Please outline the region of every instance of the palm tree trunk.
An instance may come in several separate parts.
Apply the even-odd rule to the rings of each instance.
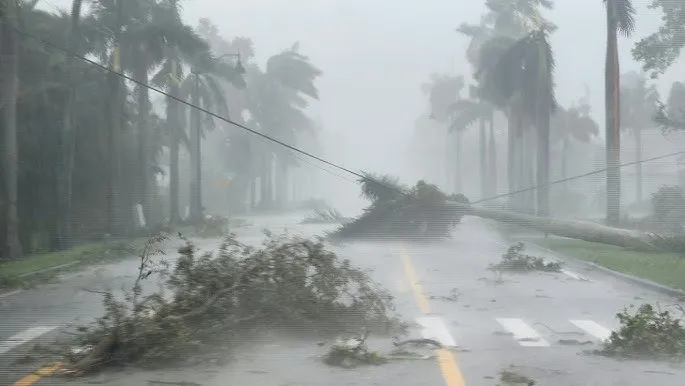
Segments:
[[[607,0],[607,44],[605,70],[605,101],[606,119],[605,130],[607,169],[606,175],[607,193],[607,224],[611,226],[618,226],[620,219],[621,191],[620,162],[620,152],[619,91],[619,68],[617,44],[617,28],[615,10],[615,0]]]
[[[489,152],[489,176],[491,183],[490,183],[488,195],[493,196],[497,194],[498,190],[498,176],[497,153],[497,146],[496,141],[494,136],[495,132],[494,127],[494,114],[489,117],[489,144],[488,148]]]
[[[454,134],[455,148],[454,152],[455,156],[454,165],[454,193],[461,193],[463,188],[462,183],[462,131],[455,131]]]
[[[0,34],[0,67],[2,78],[0,92],[2,104],[2,118],[4,133],[3,169],[6,205],[5,213],[6,229],[6,256],[10,259],[15,259],[21,257],[23,253],[19,235],[18,202],[18,153],[16,103],[19,84],[18,73],[18,36],[16,28],[18,13],[16,0],[10,0],[5,2],[2,27]]]
[[[640,129],[633,130],[635,134],[636,156],[636,202],[642,202],[643,198],[643,181],[642,156],[642,134]]]
[[[455,174],[454,172],[456,155],[455,157],[455,141],[452,140],[451,136],[456,134],[446,131],[444,134],[444,144],[445,148],[444,157],[445,163],[444,161],[445,169],[444,167],[445,175],[445,183],[449,190],[455,186],[454,180]],[[429,138],[435,142],[440,143],[441,141],[434,139],[439,134],[435,134]]]
[[[107,186],[107,225],[108,233],[112,235],[118,235],[120,224],[117,207],[119,198],[117,186],[119,172],[117,156],[118,146],[118,138],[120,131],[120,115],[119,102],[120,98],[119,93],[119,80],[117,74],[111,73],[108,76],[108,87],[111,96],[108,100],[106,108],[108,112],[107,129],[107,166],[108,171]],[[112,68],[117,68],[117,65],[113,63]]]
[[[148,183],[151,176],[150,157],[148,145],[149,119],[149,88],[140,86],[138,89],[138,129],[137,133],[138,139],[138,158],[140,170],[139,175],[138,189],[139,189],[138,201],[142,207],[146,223],[150,223],[151,204],[150,195],[150,189]],[[137,63],[135,79],[147,85],[148,78],[147,64],[141,57]]]
[[[191,167],[190,190],[190,218],[194,221],[199,221],[202,217],[201,176],[201,132],[200,111],[196,109],[191,109],[191,146],[190,159]],[[193,91],[191,97],[192,103],[198,107],[200,103],[199,90],[199,73],[194,73]]]
[[[638,231],[611,227],[592,222],[541,217],[468,205],[461,203],[451,202],[450,205],[454,206],[462,214],[471,215],[504,223],[531,228],[547,233],[570,238],[646,251],[658,250],[663,242],[665,248],[672,247],[667,240],[661,240],[657,237]]]
[[[121,32],[121,25],[123,18],[123,0],[116,0],[117,11],[111,62],[111,68],[113,71],[108,73],[108,88],[110,95],[106,108],[108,112],[108,153],[107,160],[108,164],[107,201],[107,227],[109,235],[119,235],[122,227],[124,223],[120,217],[118,209],[119,201],[118,187],[119,183],[119,162],[118,158],[119,142],[119,137],[121,133],[123,103],[121,89],[121,81],[117,73],[121,70],[120,63],[120,49],[119,45]]]
[[[508,184],[507,188],[510,193],[516,190],[516,179],[515,181],[516,173],[516,141],[517,137],[516,133],[517,127],[517,117],[511,108],[507,116],[508,121],[507,130],[507,178]],[[512,204],[515,198],[510,198]]]
[[[535,176],[536,163],[535,150],[537,145],[536,136],[533,130],[535,128],[527,125],[522,136],[521,158],[522,162],[522,181],[523,179],[522,189],[528,189],[535,186]],[[535,214],[536,204],[536,194],[535,190],[529,190],[523,193],[524,200],[523,207],[526,213],[531,214]]]
[[[538,122],[537,155],[537,166],[536,185],[540,187],[537,190],[537,216],[549,216],[550,210],[550,200],[549,195],[550,189],[549,185],[550,138],[550,122],[549,109],[543,106],[544,110],[542,110]]]
[[[481,199],[486,198],[488,194],[488,175],[487,154],[486,121],[484,117],[479,120],[479,128],[480,162],[480,171],[481,193]]]
[[[73,121],[76,78],[74,69],[76,57],[67,56],[66,81],[67,89],[63,122],[60,140],[60,156],[57,171],[57,187],[58,217],[53,237],[53,249],[61,250],[69,248],[72,244],[71,213],[72,179],[74,164],[74,158],[76,135]],[[80,36],[79,31],[79,23],[82,4],[82,0],[72,0],[70,35],[66,45],[69,52],[79,52],[78,44]]]
[[[567,136],[564,136],[562,141],[562,145],[561,168],[561,174],[562,180],[566,179],[568,175],[567,167],[569,147],[569,140]],[[569,188],[566,180],[563,184],[565,190]]]
[[[257,178],[255,177],[251,177],[250,184],[250,197],[249,209],[251,210],[256,208],[258,204],[257,193]]]
[[[170,203],[170,210],[169,221],[171,226],[175,226],[180,222],[179,201],[179,156],[180,140],[179,135],[182,128],[180,117],[180,106],[178,101],[172,98],[167,98],[167,118],[170,141],[170,161],[169,165],[170,169],[169,177]],[[179,95],[179,91],[177,79],[178,69],[178,64],[174,62],[172,65],[172,79],[170,89],[170,95],[175,97]]]
[[[270,158],[267,154],[263,158],[261,174],[260,181],[260,188],[261,192],[260,196],[260,207],[263,209],[270,209],[272,204],[273,199],[272,184],[272,163]]]

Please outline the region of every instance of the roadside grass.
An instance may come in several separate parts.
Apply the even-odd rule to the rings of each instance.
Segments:
[[[39,283],[48,281],[64,271],[71,270],[89,265],[98,264],[113,260],[136,255],[145,242],[145,238],[95,242],[77,246],[68,250],[30,255],[17,260],[9,261],[0,263],[0,292],[20,288],[25,288]]]
[[[558,253],[597,264],[615,271],[650,280],[657,283],[685,290],[685,256],[674,253],[650,253],[636,251],[614,246],[571,239],[554,238],[543,240],[536,240],[535,243]]]
[[[74,271],[92,265],[101,264],[122,258],[138,256],[147,239],[146,237],[128,239],[108,240],[88,243],[63,251],[33,254],[14,261],[0,262],[0,293],[20,288],[28,288],[51,281],[58,275],[67,271]],[[248,220],[240,218],[231,218],[227,225],[231,229],[245,227],[251,224]],[[193,237],[203,237],[193,226],[184,226],[177,229],[179,233]]]

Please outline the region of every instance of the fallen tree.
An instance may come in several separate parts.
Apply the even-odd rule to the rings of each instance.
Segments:
[[[664,251],[685,252],[685,239],[676,235],[666,235],[611,227],[597,223],[577,220],[559,219],[548,217],[539,217],[501,210],[480,207],[453,201],[448,204],[453,207],[453,211],[466,215],[470,215],[509,224],[535,229],[542,232],[564,237],[605,244],[645,251]]]
[[[464,216],[474,216],[514,225],[535,229],[543,233],[644,251],[658,251],[685,252],[685,238],[675,235],[667,235],[612,227],[592,222],[544,217],[540,217],[503,210],[472,205],[464,195],[447,195],[434,185],[421,181],[411,188],[407,188],[399,183],[397,179],[389,176],[378,176],[367,174],[360,181],[363,196],[372,202],[360,216],[327,235],[333,240],[356,239],[397,238],[406,239],[437,239],[449,237],[452,231]]]
[[[365,271],[358,269],[326,248],[321,239],[312,240],[284,236],[276,237],[269,234],[260,248],[244,246],[231,235],[227,236],[219,251],[199,256],[191,241],[179,250],[180,255],[172,269],[159,266],[153,257],[159,250],[153,238],[140,255],[138,275],[125,299],[116,299],[110,291],[104,294],[105,315],[90,326],[80,328],[75,341],[69,341],[65,356],[67,373],[80,374],[90,372],[105,366],[128,365],[166,365],[199,350],[228,344],[231,334],[257,327],[290,327],[315,329],[321,332],[338,333],[342,330],[372,330],[377,333],[398,332],[404,328],[395,315],[392,296],[377,285]],[[143,282],[154,277],[159,277],[163,288],[144,296]]]
[[[437,186],[421,181],[411,188],[404,187],[395,179],[388,176],[376,176],[367,174],[360,182],[362,189],[362,196],[370,200],[371,204],[366,208],[361,216],[343,225],[335,231],[328,233],[328,237],[334,240],[357,239],[379,239],[396,238],[422,240],[449,237],[452,231],[460,221],[463,210],[450,204],[450,200],[461,203],[469,203],[464,195],[448,195],[442,192]]]

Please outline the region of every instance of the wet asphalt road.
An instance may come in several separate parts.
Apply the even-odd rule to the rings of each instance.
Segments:
[[[537,385],[564,386],[642,385],[646,383],[665,386],[685,384],[685,369],[681,366],[645,361],[619,361],[585,353],[599,347],[598,342],[617,325],[615,314],[625,306],[644,302],[674,304],[675,299],[626,282],[604,273],[567,263],[565,273],[505,274],[499,277],[487,269],[489,264],[497,262],[509,243],[482,219],[468,218],[458,228],[452,240],[422,245],[401,242],[357,243],[334,248],[355,264],[374,270],[373,277],[396,296],[398,310],[406,319],[417,323],[413,333],[457,345],[455,349],[439,353],[439,359],[400,362],[382,366],[350,370],[329,368],[319,363],[318,356],[325,351],[316,341],[278,336],[265,336],[242,349],[224,363],[208,363],[198,368],[157,372],[126,371],[68,384],[153,385],[149,380],[215,386],[231,384],[293,385],[498,385],[499,370],[509,369],[534,379]],[[98,315],[102,309],[99,295],[87,292],[82,288],[122,287],[135,273],[135,259],[74,275],[61,283],[0,298],[0,342],[25,332],[24,338],[39,334],[41,326],[62,327],[76,320],[84,322]],[[242,229],[237,233],[248,243],[257,243],[260,238],[259,225],[278,233],[288,225],[292,233],[309,235],[320,232],[326,226],[293,226],[302,216],[264,217],[250,220],[259,226]],[[26,345],[19,345],[3,352],[0,344],[0,385],[9,385],[34,369],[31,365],[9,366]],[[390,347],[388,339],[370,342],[373,349],[385,350]],[[54,338],[57,328],[30,340],[34,342]],[[34,385],[62,384],[56,378],[41,378]],[[538,256],[546,253],[529,245],[528,252]],[[211,249],[218,242],[209,240],[203,245]]]

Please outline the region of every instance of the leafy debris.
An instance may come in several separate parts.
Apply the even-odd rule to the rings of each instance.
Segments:
[[[367,174],[360,181],[363,196],[372,202],[361,216],[343,225],[335,231],[328,234],[331,238],[340,240],[347,239],[377,239],[396,238],[422,240],[438,239],[448,237],[464,215],[462,207],[455,203],[468,203],[468,199],[461,194],[451,195],[445,194],[435,185],[420,181],[411,188],[407,188],[400,184],[396,178],[388,176],[379,176]]]
[[[453,288],[450,292],[450,294],[448,295],[440,295],[442,296],[433,295],[429,296],[429,299],[434,300],[439,300],[451,302],[455,302],[459,300],[461,293],[457,288]]]
[[[218,215],[213,215],[207,214],[200,221],[196,221],[193,225],[196,233],[199,237],[207,238],[218,237],[224,237],[229,231],[230,220],[226,217]]]
[[[349,221],[350,219],[345,217],[338,211],[334,209],[316,209],[310,214],[302,220],[301,224],[321,224],[340,223],[344,223]]]
[[[533,386],[537,383],[529,377],[510,370],[501,370],[500,373],[500,381],[506,385],[512,385],[510,386],[519,385]]]
[[[603,347],[598,353],[603,355],[615,357],[630,358],[684,359],[685,354],[685,328],[682,324],[682,320],[674,316],[667,310],[655,309],[652,305],[645,303],[638,307],[634,314],[631,314],[627,308],[617,314],[620,324],[619,330],[613,331]]]
[[[502,261],[496,264],[490,266],[490,270],[501,271],[516,271],[521,272],[534,271],[557,272],[561,271],[562,264],[558,262],[546,262],[543,258],[524,254],[525,246],[523,242],[518,242],[517,244],[510,246],[502,256]]]
[[[338,339],[331,347],[329,351],[324,358],[324,362],[329,365],[347,368],[351,368],[363,365],[381,365],[387,363],[388,359],[382,356],[378,353],[369,351],[366,342],[368,333],[363,336],[347,339]]]
[[[111,292],[104,293],[105,314],[89,326],[81,327],[69,347],[77,346],[78,350],[64,350],[62,361],[66,363],[67,373],[80,374],[94,371],[103,367],[132,364],[152,366],[161,366],[180,361],[200,349],[218,348],[218,342],[241,329],[279,326],[309,327],[333,331],[352,328],[371,328],[381,333],[395,331],[402,327],[393,313],[393,298],[372,280],[365,271],[356,268],[327,249],[321,238],[311,240],[284,235],[276,237],[268,233],[261,247],[252,247],[241,244],[233,234],[228,234],[218,252],[198,255],[194,244],[187,239],[172,269],[153,258],[161,252],[156,246],[158,240],[151,240],[141,253],[137,279],[123,300],[116,299]],[[161,290],[144,295],[142,282],[158,277]]]

